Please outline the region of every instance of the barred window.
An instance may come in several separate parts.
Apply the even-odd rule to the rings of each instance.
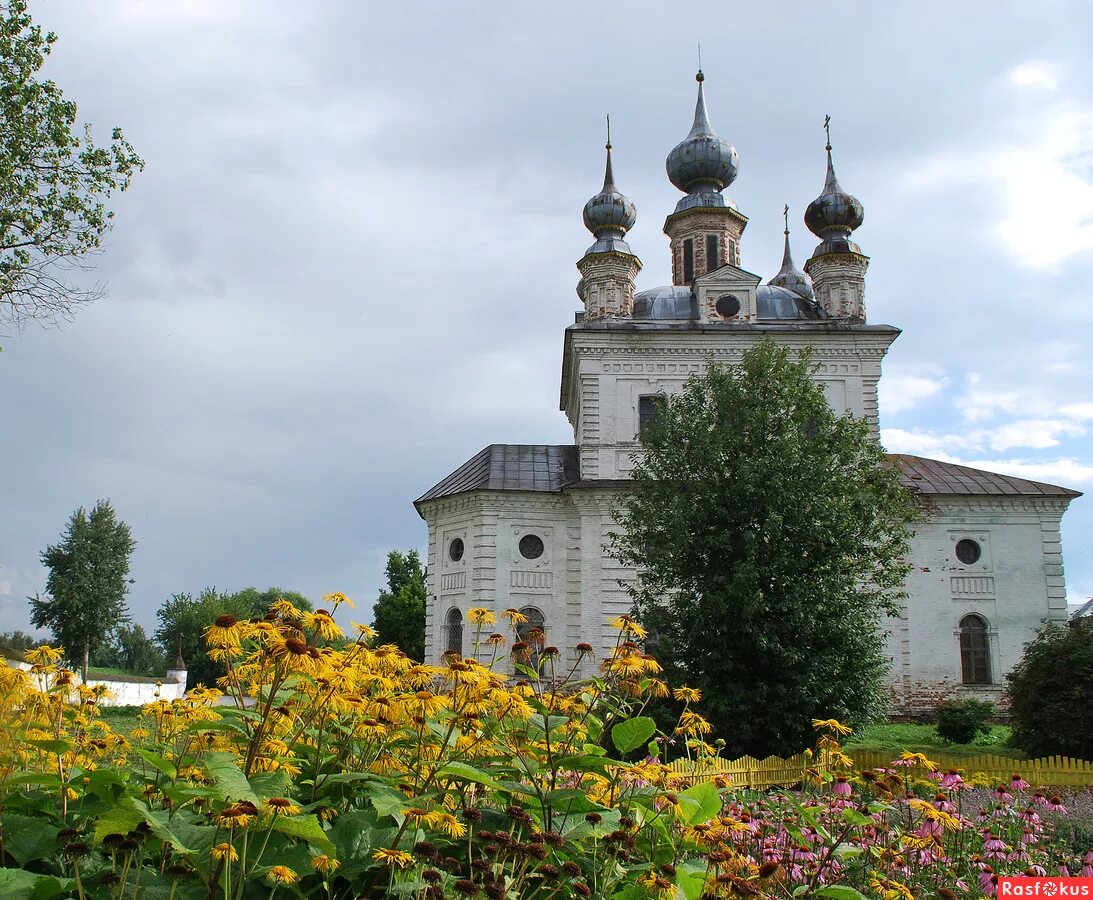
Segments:
[[[645,395],[639,397],[638,406],[639,425],[638,430],[639,438],[650,424],[658,420],[665,412],[667,400],[665,396],[657,394],[658,395]]]
[[[463,642],[463,621],[461,612],[458,609],[452,608],[447,615],[446,626],[446,652],[454,653],[462,656]]]
[[[706,262],[707,272],[711,272],[719,268],[719,237],[715,234],[706,235]]]
[[[980,616],[972,614],[962,618],[960,622],[960,652],[962,672],[962,679],[964,684],[982,685],[991,683],[990,673],[989,644],[987,622]]]

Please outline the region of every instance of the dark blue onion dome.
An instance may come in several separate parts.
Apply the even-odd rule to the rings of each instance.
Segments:
[[[814,290],[810,277],[795,266],[791,254],[788,223],[788,204],[784,209],[785,225],[784,236],[785,234],[784,254],[780,270],[768,283],[774,286],[785,288],[809,300],[814,300]]]
[[[718,136],[713,130],[707,113],[703,88],[704,76],[700,69],[696,76],[699,86],[693,126],[687,137],[670,152],[666,160],[666,170],[671,183],[687,194],[676,206],[676,212],[695,207],[735,207],[721,195],[721,191],[735,180],[738,172],[738,156],[735,148]]]
[[[584,224],[597,240],[587,253],[614,251],[630,254],[631,250],[625,240],[626,232],[632,228],[636,221],[636,208],[633,202],[619,191],[614,182],[611,157],[612,145],[609,138],[606,146],[607,156],[603,188],[585,204],[583,215]]]
[[[842,189],[836,177],[832,161],[830,135],[828,129],[827,150],[827,173],[824,189],[820,196],[809,204],[804,215],[804,222],[807,228],[825,243],[844,244],[849,245],[849,249],[859,252],[850,239],[851,233],[863,224],[864,210],[860,201]],[[825,121],[825,128],[829,129],[830,116]]]

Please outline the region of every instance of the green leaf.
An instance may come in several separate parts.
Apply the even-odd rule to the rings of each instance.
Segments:
[[[60,755],[68,752],[74,749],[74,745],[69,741],[61,739],[29,739],[24,742],[46,752]]]
[[[504,787],[495,779],[481,770],[467,764],[459,762],[448,762],[437,771],[437,777],[448,777],[478,783],[501,791]]]
[[[821,896],[835,898],[835,900],[867,900],[866,896],[854,888],[844,885],[833,884],[826,885],[812,892],[812,896]]]
[[[705,822],[718,815],[722,808],[722,799],[717,789],[710,782],[701,782],[682,792],[679,796],[684,811],[683,822],[687,825],[693,825]]]
[[[55,878],[32,873],[19,869],[0,868],[0,896],[8,900],[32,900],[40,881],[47,882],[58,882]]]
[[[239,767],[233,754],[225,752],[209,753],[203,761],[206,772],[224,800],[246,800],[257,805],[261,803],[244,774]]]
[[[687,900],[697,900],[702,894],[705,886],[707,865],[704,860],[688,860],[677,866],[676,884]]]
[[[611,730],[612,741],[619,752],[623,754],[629,753],[646,743],[656,731],[656,722],[650,717],[636,717],[616,724]]]
[[[272,826],[275,831],[288,836],[300,839],[317,848],[327,855],[336,856],[335,847],[323,829],[317,817],[308,815],[294,816],[284,816],[278,815],[273,820]]]
[[[176,767],[162,756],[146,749],[137,749],[137,754],[149,764],[173,781],[177,778],[177,771]]]
[[[6,779],[5,784],[9,786],[25,784],[26,785],[34,785],[44,787],[59,787],[62,782],[58,775],[47,773],[39,773],[24,771],[18,771],[13,773]]]
[[[171,844],[177,852],[183,855],[191,855],[195,853],[173,829],[171,820],[165,811],[151,810],[144,802],[129,796],[123,796],[96,821],[95,834],[96,841],[101,842],[104,836],[111,833],[127,833],[142,821],[148,824],[155,836],[165,843]]]
[[[871,818],[866,816],[854,809],[850,808],[844,808],[841,813],[842,819],[848,824],[856,826],[868,826],[874,824]]]
[[[2,818],[4,849],[16,862],[25,867],[30,861],[47,858],[56,855],[59,848],[56,841],[59,826],[44,818],[5,813]]]
[[[379,827],[377,823],[377,816],[370,811],[353,811],[338,816],[328,835],[336,847],[337,858],[341,864],[337,874],[351,880],[361,872],[375,866],[371,856],[374,848],[390,846],[397,828]]]

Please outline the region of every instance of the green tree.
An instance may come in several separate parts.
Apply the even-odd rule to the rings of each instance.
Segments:
[[[43,641],[19,629],[11,631],[0,632],[0,649],[4,649],[18,651],[24,651],[32,649],[40,645]]]
[[[411,550],[404,554],[398,551],[391,551],[388,555],[386,570],[388,589],[380,594],[373,607],[374,624],[381,642],[396,644],[407,656],[423,662],[425,651],[426,576],[417,550]]]
[[[102,296],[100,287],[79,288],[65,279],[66,270],[88,268],[88,257],[99,249],[114,216],[105,204],[114,191],[124,191],[143,163],[116,127],[108,145],[98,147],[92,140],[90,126],[77,127],[77,104],[65,98],[57,84],[38,75],[57,38],[34,25],[24,0],[0,2],[0,320],[20,328],[31,319],[53,322],[71,317],[76,306]]]
[[[668,682],[703,689],[702,711],[733,755],[793,754],[812,743],[811,719],[835,717],[853,724],[865,722],[881,707],[886,662],[878,619],[898,601],[907,567],[904,561],[916,508],[864,420],[834,414],[811,376],[811,353],[796,358],[768,338],[744,354],[739,366],[727,368],[711,363],[705,375],[693,377],[642,433],[644,448],[633,472],[633,490],[616,513],[622,530],[612,538],[615,555],[638,568],[639,578],[630,588],[637,619],[649,629],[648,648],[665,665]]]
[[[264,615],[272,603],[283,597],[302,610],[312,611],[312,603],[300,593],[273,587],[261,591],[251,586],[235,593],[218,592],[214,587],[207,587],[196,596],[186,593],[175,594],[161,606],[157,613],[158,624],[153,637],[171,663],[180,652],[187,666],[190,687],[201,684],[215,688],[217,679],[226,674],[223,665],[209,658],[204,638],[205,631],[220,615],[229,615],[242,620]]]
[[[118,626],[110,643],[101,648],[92,656],[92,663],[97,666],[116,668],[134,675],[153,676],[162,676],[167,668],[168,661],[162,649],[148,637],[142,626],[138,624]]]
[[[128,526],[118,519],[109,501],[99,500],[89,515],[82,506],[71,517],[60,543],[47,547],[40,557],[42,563],[49,571],[46,587],[48,597],[30,597],[32,623],[37,627],[48,627],[65,650],[67,660],[78,666],[85,681],[90,655],[106,644],[117,627],[128,620],[126,600],[130,557],[135,545]]]
[[[1056,754],[1093,761],[1093,619],[1076,619],[1064,627],[1054,623],[1044,626],[1026,649],[1021,661],[1007,676],[1007,694],[1012,728],[1011,743],[1025,751],[1032,759]]]

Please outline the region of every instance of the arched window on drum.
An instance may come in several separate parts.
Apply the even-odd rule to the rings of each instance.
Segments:
[[[445,625],[445,653],[453,653],[462,656],[463,650],[463,618],[460,610],[453,608],[447,614]]]

